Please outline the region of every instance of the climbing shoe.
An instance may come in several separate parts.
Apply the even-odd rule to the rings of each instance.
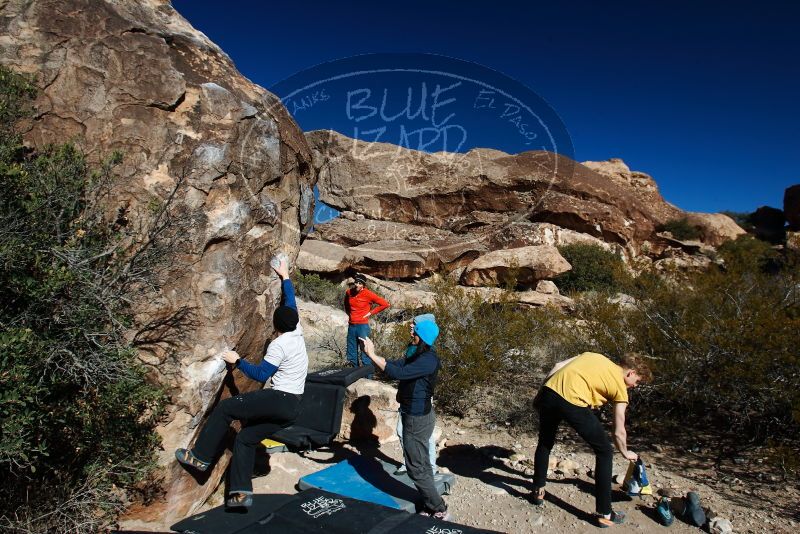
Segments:
[[[684,501],[685,505],[683,513],[683,518],[689,523],[697,527],[702,527],[706,522],[706,515],[700,503],[700,498],[698,493],[694,492],[688,492]]]
[[[207,463],[200,460],[188,449],[179,448],[175,452],[175,457],[181,464],[195,469],[201,472],[205,472],[208,468],[210,464]]]
[[[656,507],[656,514],[660,523],[665,526],[670,526],[674,520],[674,516],[671,509],[671,502],[669,497],[661,497]]]
[[[625,514],[622,512],[616,512],[612,511],[609,518],[604,517],[606,516],[600,515],[596,516],[597,524],[600,528],[606,528],[610,527],[624,523],[625,518]]]
[[[235,492],[232,492],[229,497],[226,501],[226,506],[229,508],[246,508],[252,506],[253,502],[253,498],[251,494]]]

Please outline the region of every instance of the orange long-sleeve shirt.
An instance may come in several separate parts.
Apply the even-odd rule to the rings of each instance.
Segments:
[[[352,289],[347,289],[345,297],[345,309],[349,316],[349,324],[367,324],[369,319],[368,314],[375,315],[390,306],[388,302],[368,289],[364,288],[355,295],[351,294]],[[373,303],[378,305],[374,308],[372,308]]]

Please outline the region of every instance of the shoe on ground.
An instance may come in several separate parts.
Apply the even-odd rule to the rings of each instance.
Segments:
[[[700,503],[700,498],[698,493],[694,492],[688,492],[685,499],[685,506],[683,515],[685,520],[696,527],[702,527],[706,522],[706,515]]]
[[[597,525],[601,528],[606,528],[610,527],[624,523],[625,518],[625,514],[622,512],[616,512],[612,511],[609,519],[601,515],[596,516]]]
[[[247,508],[253,505],[253,498],[251,494],[239,493],[234,492],[230,494],[229,498],[226,501],[226,506],[229,508]]]
[[[542,488],[538,488],[533,492],[532,499],[532,503],[537,506],[544,506],[545,490],[542,486]]]
[[[674,514],[672,513],[671,506],[670,498],[666,497],[661,497],[656,507],[656,514],[660,523],[664,526],[669,526],[673,523],[674,519]]]
[[[431,512],[424,510],[419,513],[420,515],[433,518],[434,519],[444,521],[452,521],[452,515],[447,510],[438,512]]]

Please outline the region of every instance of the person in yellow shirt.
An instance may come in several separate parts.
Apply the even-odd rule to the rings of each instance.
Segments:
[[[614,443],[621,454],[630,461],[637,461],[638,455],[627,448],[627,436],[625,428],[625,414],[628,402],[628,389],[652,380],[652,374],[646,362],[637,354],[627,354],[619,365],[598,353],[586,352],[573,358],[557,363],[546,377],[545,382],[534,403],[540,415],[539,438],[534,461],[534,504],[542,504],[544,500],[546,480],[550,453],[554,444],[559,424],[564,420],[590,445],[596,455],[595,478],[596,518],[598,526],[607,527],[624,522],[624,512],[613,512],[611,504],[611,488],[613,452],[609,438],[600,421],[592,410],[608,402],[614,403]]]

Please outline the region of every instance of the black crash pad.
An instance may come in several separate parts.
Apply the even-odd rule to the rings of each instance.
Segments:
[[[375,373],[375,368],[371,365],[365,365],[367,366],[338,368],[331,369],[314,372],[307,375],[307,382],[321,383],[341,386],[346,387],[360,379]]]
[[[186,519],[172,526],[173,530],[181,533],[210,534],[307,534],[315,533],[338,534],[421,534],[430,533],[469,534],[494,534],[494,531],[474,528],[405,512],[315,489],[310,489],[292,496],[275,496],[257,495],[253,497],[282,497],[285,501],[268,511],[267,501],[261,498],[247,513],[234,513],[221,507]],[[229,516],[228,522],[223,524],[219,514]],[[239,526],[237,530],[230,530],[235,525]]]
[[[293,424],[285,428],[276,427],[275,431],[266,436],[295,449],[304,449],[323,446],[329,444],[338,433],[341,425],[344,397],[344,388],[340,386],[307,382],[304,391],[298,416]]]

